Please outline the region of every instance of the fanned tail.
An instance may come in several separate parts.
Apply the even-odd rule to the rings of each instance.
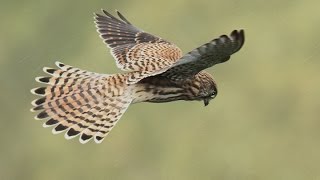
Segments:
[[[58,69],[48,68],[42,69],[51,77],[39,77],[35,80],[48,86],[35,88],[31,90],[32,93],[43,97],[35,100],[31,103],[34,107],[30,111],[41,111],[34,118],[40,120],[47,119],[43,126],[46,127],[55,127],[51,131],[55,134],[66,131],[65,138],[70,139],[80,135],[79,141],[84,144],[93,138],[96,143],[101,143],[106,136],[111,130],[129,106],[132,100],[130,96],[130,91],[129,86],[125,83],[128,77],[126,74],[121,74],[107,75],[90,72],[69,66],[59,62],[56,62]]]

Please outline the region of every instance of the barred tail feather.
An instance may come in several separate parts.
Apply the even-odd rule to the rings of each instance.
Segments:
[[[55,134],[65,132],[65,139],[71,139],[78,136],[81,143],[85,143],[93,138],[96,143],[101,143],[106,136],[111,130],[131,103],[130,90],[125,82],[128,76],[120,74],[111,75],[107,75],[90,72],[57,62],[58,69],[48,68],[43,68],[44,72],[50,75],[50,77],[40,77],[35,79],[39,82],[48,85],[45,87],[32,88],[31,93],[42,97],[31,102],[34,107],[30,111],[40,111],[34,118],[40,120],[46,119],[43,125],[45,127],[54,127],[51,131]]]

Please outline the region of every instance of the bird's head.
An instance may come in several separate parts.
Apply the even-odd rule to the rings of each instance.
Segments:
[[[205,106],[207,106],[211,100],[215,98],[217,94],[218,93],[216,84],[212,76],[208,73],[204,71],[202,71],[197,74],[194,77],[189,85],[189,88],[190,100],[196,100],[203,101]]]

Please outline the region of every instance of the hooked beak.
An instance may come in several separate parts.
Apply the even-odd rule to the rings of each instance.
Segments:
[[[203,98],[204,104],[204,106],[207,106],[208,105],[210,100],[212,99],[208,98],[205,98],[204,100]]]

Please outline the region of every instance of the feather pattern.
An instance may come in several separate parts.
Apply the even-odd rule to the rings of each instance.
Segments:
[[[131,103],[130,89],[126,84],[127,75],[118,74],[112,75],[105,75],[86,71],[57,62],[58,69],[48,68],[44,68],[44,71],[52,77],[42,77],[36,79],[41,83],[47,84],[49,86],[36,88],[31,90],[32,93],[43,97],[32,102],[33,107],[31,111],[40,111],[35,118],[39,120],[47,119],[43,126],[48,127],[54,126],[52,132],[55,134],[66,131],[65,138],[70,139],[80,134],[80,143],[85,143],[94,138],[95,142],[100,143],[111,130]]]
[[[230,56],[239,50],[240,50],[244,43],[244,30],[234,30],[229,36],[223,35],[218,38],[211,41],[193,50],[182,57],[167,71],[160,75],[166,77],[174,81],[184,81],[192,77],[201,71],[212,66],[216,64],[225,62],[230,59]]]
[[[101,143],[116,124],[131,103],[147,102],[160,103],[181,100],[204,100],[205,107],[217,94],[216,84],[211,75],[203,70],[216,64],[226,62],[233,53],[237,52],[244,45],[244,30],[234,31],[229,36],[223,35],[195,49],[183,56],[181,50],[175,45],[161,38],[140,30],[127,20],[121,13],[117,11],[118,19],[106,11],[102,9],[103,15],[95,14],[95,23],[100,36],[110,49],[118,67],[127,72],[122,74],[102,74],[91,72],[56,62],[57,68],[42,68],[47,75],[42,77],[37,77],[36,81],[45,85],[31,90],[32,93],[41,97],[31,102],[34,107],[30,110],[37,113],[35,119],[44,120],[43,127],[51,127],[54,134],[65,132],[65,139],[71,139],[78,136],[81,143],[86,143],[92,139],[97,143]]]
[[[111,50],[111,53],[116,60],[117,65],[121,70],[130,71],[137,71],[141,72],[137,80],[128,82],[129,84],[137,82],[143,78],[161,73],[168,69],[173,64],[182,56],[181,50],[175,45],[167,41],[138,29],[129,22],[118,10],[117,13],[120,19],[116,18],[106,11],[102,10],[105,15],[96,14],[95,19],[97,30],[101,37]]]

